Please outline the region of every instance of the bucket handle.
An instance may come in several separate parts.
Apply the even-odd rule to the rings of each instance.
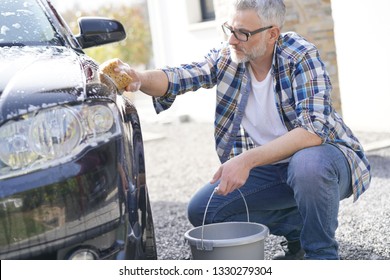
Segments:
[[[204,241],[204,228],[206,216],[208,209],[210,203],[213,196],[218,189],[218,187],[216,187],[211,194],[211,195],[206,206],[206,208],[204,214],[202,223],[201,238],[201,248],[197,248],[197,249],[206,250],[212,250],[212,245],[210,249],[209,247],[211,246],[205,246]],[[250,222],[249,212],[246,200],[243,194],[240,189],[235,189],[240,193],[245,205],[247,216],[247,222]],[[208,245],[207,243],[206,245]]]

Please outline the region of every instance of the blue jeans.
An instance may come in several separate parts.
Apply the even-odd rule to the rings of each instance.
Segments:
[[[285,163],[257,167],[251,170],[248,180],[240,189],[246,200],[250,215],[250,221],[267,225],[271,234],[285,237],[289,241],[300,240],[306,259],[339,259],[338,250],[338,244],[335,238],[335,232],[338,226],[339,201],[352,195],[350,167],[344,155],[336,146],[327,144],[304,149],[299,151],[292,156],[289,163]],[[205,223],[215,223],[229,221],[247,221],[247,215],[245,205],[241,195],[238,191],[234,191],[225,196],[214,194],[207,211]],[[188,206],[188,218],[193,226],[201,226],[207,203],[214,189],[219,183],[214,184],[207,184],[194,195]]]

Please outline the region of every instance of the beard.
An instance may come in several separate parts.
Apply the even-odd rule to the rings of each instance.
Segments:
[[[264,43],[256,46],[251,49],[247,50],[243,48],[234,47],[231,45],[229,46],[232,60],[237,63],[245,63],[264,55],[266,52],[266,46]]]

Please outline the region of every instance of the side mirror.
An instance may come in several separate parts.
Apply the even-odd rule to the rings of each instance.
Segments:
[[[115,20],[105,18],[91,17],[83,17],[78,20],[80,30],[80,34],[76,38],[83,49],[102,45],[120,41],[126,39],[126,33],[124,28],[122,24]]]

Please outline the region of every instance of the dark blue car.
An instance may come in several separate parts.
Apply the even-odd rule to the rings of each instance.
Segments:
[[[101,18],[83,18],[79,19],[80,35],[73,35],[66,24],[48,0],[0,0],[0,259],[157,259],[152,214],[145,177],[145,166],[142,133],[137,111],[132,102],[118,90],[110,78],[99,72],[99,65],[84,53],[82,49],[123,40],[126,36],[124,28],[118,21]]]

